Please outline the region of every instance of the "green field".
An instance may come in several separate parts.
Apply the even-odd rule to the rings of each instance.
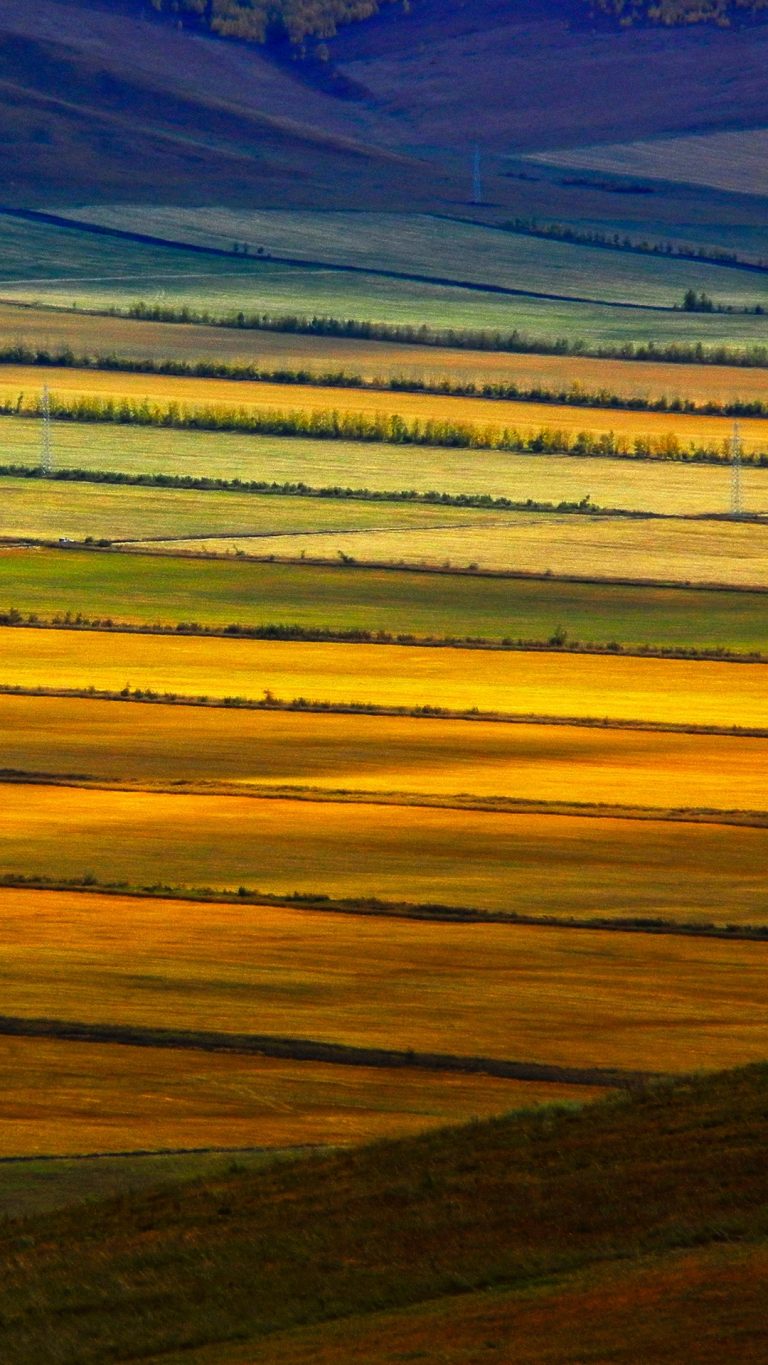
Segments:
[[[248,261],[241,257],[197,256],[182,249],[153,247],[61,229],[0,221],[0,296],[7,301],[34,301],[72,308],[127,308],[138,302],[188,308],[221,317],[232,313],[313,314],[450,328],[520,330],[541,337],[589,337],[592,343],[625,341],[696,342],[711,344],[755,345],[765,341],[765,318],[745,315],[712,315],[646,311],[630,308],[508,297],[458,288],[346,273],[327,267],[302,268]],[[757,287],[754,276],[745,274],[745,300],[752,302]],[[595,253],[584,248],[584,270],[596,276]],[[686,280],[698,274],[702,266],[689,269]],[[492,242],[507,240],[500,234],[493,233]],[[526,273],[521,270],[520,287],[525,288]],[[666,293],[671,305],[676,291]]]
[[[119,205],[85,209],[75,215],[85,220],[178,241],[231,250],[233,240],[248,243],[254,252],[261,247],[271,254],[316,262],[404,272],[564,296],[671,307],[680,302],[686,289],[693,286],[732,306],[752,305],[768,299],[768,280],[746,272],[650,256],[608,252],[596,270],[594,252],[590,248],[500,232],[492,228],[424,215],[295,211],[239,212],[216,208],[188,208]]]
[[[723,646],[741,651],[768,650],[767,597],[758,593],[676,589],[560,582],[556,580],[516,580],[353,567],[227,561],[47,550],[0,552],[0,611],[13,607],[47,617],[68,612],[138,623],[194,621],[207,625],[288,623],[306,628],[356,629],[431,636],[546,639],[561,625],[576,640],[674,646]]]
[[[346,487],[388,491],[407,489],[551,502],[579,501],[588,493],[596,506],[676,514],[698,514],[729,509],[731,474],[727,467],[666,462],[524,455],[503,452],[420,447],[393,447],[360,442],[327,441],[97,424],[58,423],[54,435],[55,467],[143,474],[161,473],[230,479],[305,483],[313,487]],[[39,467],[41,434],[39,421],[4,416],[0,421],[0,463]],[[768,469],[750,468],[743,473],[744,506],[759,512],[768,508]]]

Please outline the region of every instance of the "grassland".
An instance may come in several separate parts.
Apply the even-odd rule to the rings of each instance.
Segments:
[[[473,567],[483,570],[563,575],[584,578],[643,579],[649,577],[686,586],[693,584],[756,588],[768,587],[768,523],[660,521],[561,515],[507,514],[477,530],[457,525],[422,532],[387,530],[346,534],[264,537],[251,543],[251,552],[261,555],[275,554],[294,559],[302,554],[328,560],[345,553],[361,562],[401,565]],[[165,547],[231,554],[234,547],[231,539],[168,542]]]
[[[0,1037],[0,1157],[60,1155],[232,1147],[269,1149],[324,1145],[341,1146],[387,1136],[396,1136],[549,1101],[588,1099],[598,1092],[577,1087],[496,1080],[492,1078],[280,1061],[267,1058],[178,1052],[139,1047]]]
[[[738,592],[654,588],[617,584],[568,583],[546,578],[531,581],[376,569],[356,566],[269,563],[90,553],[70,550],[0,551],[0,609],[21,608],[47,618],[67,612],[139,623],[190,621],[221,627],[233,621],[255,626],[285,622],[306,628],[367,629],[428,636],[549,639],[560,625],[575,639],[690,647],[723,646],[744,651],[768,651],[768,629],[764,595]]]
[[[661,722],[764,727],[768,724],[765,666],[548,653],[476,653],[467,650],[272,641],[125,635],[0,627],[1,684],[26,688],[52,686],[119,691],[125,686],[195,696],[261,698],[267,689],[277,698],[414,707],[424,705],[528,715]]]
[[[164,407],[176,402],[190,412],[208,407],[263,412],[336,412],[372,416],[397,414],[410,421],[437,421],[499,431],[506,427],[531,435],[544,428],[575,437],[581,432],[616,435],[631,444],[636,438],[675,436],[684,447],[690,444],[727,448],[732,436],[733,420],[716,416],[611,410],[544,403],[500,401],[416,393],[393,393],[312,385],[268,383],[109,372],[50,367],[42,371],[35,366],[11,365],[0,367],[0,400],[17,404],[20,393],[36,399],[44,378],[55,398],[68,399],[92,395],[104,399],[131,399]],[[768,448],[768,419],[746,419],[740,424],[744,452],[765,452]]]
[[[453,526],[493,526],[503,514],[457,507],[277,496],[261,497],[246,493],[175,490],[90,483],[72,485],[62,482],[43,482],[9,478],[2,481],[3,506],[2,533],[6,538],[57,539],[61,537],[82,540],[86,537],[121,542],[174,539],[226,538],[228,549],[234,549],[239,537],[258,547],[261,537],[346,533],[399,528],[410,525],[416,530]]]
[[[130,318],[101,316],[60,308],[40,309],[0,302],[0,344],[59,349],[67,346],[76,354],[114,354],[133,360],[187,360],[261,365],[264,369],[306,369],[319,373],[343,370],[369,380],[399,378],[427,382],[517,383],[522,390],[537,386],[556,391],[575,386],[586,392],[607,391],[629,399],[683,396],[699,404],[764,401],[766,392],[765,372],[759,368],[616,361],[573,356],[499,353],[346,339],[342,338],[143,321]]]
[[[136,474],[173,474],[197,477],[273,481],[279,483],[303,482],[314,487],[364,488],[389,492],[407,488],[423,493],[435,490],[453,495],[507,497],[515,501],[578,502],[588,493],[596,506],[685,515],[724,512],[730,508],[730,472],[729,467],[547,455],[516,455],[508,452],[384,446],[359,442],[301,439],[70,422],[55,426],[55,463],[57,467]],[[25,418],[0,417],[0,463],[40,467],[40,424]],[[753,510],[768,509],[768,468],[747,468],[743,476],[743,504]]]
[[[620,1353],[630,1363],[679,1360],[680,1332],[690,1326],[694,1365],[743,1356],[759,1361],[764,1338],[761,1287],[765,1264],[765,1169],[762,1146],[765,1068],[686,1082],[641,1097],[564,1112],[517,1116],[348,1153],[209,1180],[195,1187],[143,1194],[6,1229],[2,1249],[8,1267],[3,1300],[9,1365],[37,1363],[54,1343],[61,1365],[76,1365],[86,1348],[96,1363],[117,1356],[214,1364],[256,1362],[341,1361],[359,1347],[358,1359],[384,1364],[410,1353],[444,1349],[463,1365],[490,1362],[520,1340],[522,1361],[570,1362],[575,1340],[606,1360]]]
[[[236,713],[184,708],[154,708],[86,700],[0,696],[0,724],[5,735],[2,766],[26,772],[86,775],[93,779],[172,787],[176,782],[353,791],[370,794],[391,792],[443,796],[467,795],[565,803],[587,800],[611,805],[759,810],[768,811],[768,740],[551,726],[486,724],[403,718],[258,712]]]
[[[548,294],[670,307],[679,302],[695,275],[696,287],[715,295],[726,304],[749,305],[768,297],[765,280],[742,272],[659,258],[614,254],[596,272],[592,253],[583,247],[504,234],[482,226],[423,215],[257,211],[240,212],[223,209],[196,209],[145,205],[94,206],[78,210],[78,219],[230,251],[233,240],[248,242],[253,250],[262,247],[275,256],[293,257],[329,265],[350,265],[375,270],[391,270]]]
[[[347,803],[110,791],[27,785],[5,789],[10,798],[1,820],[4,872],[144,885],[247,887],[282,896],[294,893],[450,905],[559,918],[659,918],[686,923],[766,924],[764,869],[768,836],[763,828],[547,814],[507,814],[356,802]],[[105,915],[106,942],[122,909],[120,901],[95,904],[91,913]],[[172,912],[182,968],[187,920],[177,904]],[[63,954],[47,979],[49,991],[57,969],[65,992],[72,959]],[[358,1004],[365,1011],[369,969],[361,956]],[[215,1028],[221,1019],[206,1014],[203,987],[197,1026]],[[438,973],[426,995],[439,1011],[443,991]],[[49,1008],[34,991],[24,1012],[43,1015]],[[69,1017],[81,1018],[74,981],[67,999]],[[248,907],[246,921],[260,926],[261,913]],[[581,934],[571,930],[574,954],[580,953]],[[113,1010],[105,1005],[97,1019],[111,1020]],[[149,980],[148,999],[162,991]],[[757,945],[754,960],[759,964],[766,949]],[[202,981],[203,963],[194,974]]]
[[[604,1066],[669,1072],[718,1067],[763,1057],[768,1008],[764,987],[767,945],[550,927],[427,924],[251,906],[195,904],[76,894],[4,890],[0,895],[0,921],[3,931],[4,1013],[17,1016],[273,1035],[375,1047],[424,1050],[571,1066]],[[397,1105],[398,1075],[390,1098]]]

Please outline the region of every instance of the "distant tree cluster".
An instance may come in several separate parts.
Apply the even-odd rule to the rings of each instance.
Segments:
[[[670,26],[712,23],[725,28],[732,24],[768,16],[768,0],[591,0],[593,15],[616,18],[623,27],[639,23],[661,24]]]
[[[383,5],[394,0],[151,0],[153,7],[160,12],[190,17],[204,28],[220,36],[244,39],[261,43],[287,38],[293,45],[300,47],[309,37],[319,42],[336,34],[338,26],[375,15]]]

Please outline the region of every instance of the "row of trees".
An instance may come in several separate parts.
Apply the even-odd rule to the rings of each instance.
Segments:
[[[152,0],[153,8],[160,12],[186,16],[210,32],[226,37],[233,37],[261,43],[288,38],[294,46],[301,46],[308,37],[322,40],[333,36],[339,26],[372,16],[383,5],[393,0]]]
[[[639,23],[663,24],[668,26],[712,23],[725,27],[737,22],[764,17],[768,11],[768,0],[590,0],[593,14],[617,19],[623,27]]]

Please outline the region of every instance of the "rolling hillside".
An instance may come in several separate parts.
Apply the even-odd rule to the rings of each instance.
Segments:
[[[765,1361],[767,1344],[760,1286],[766,1268],[765,1066],[643,1091],[635,1097],[560,1111],[549,1109],[253,1172],[241,1170],[183,1187],[169,1187],[8,1225],[1,1236],[3,1357],[7,1365],[153,1360],[204,1365],[348,1361],[352,1358],[375,1365],[411,1359],[449,1359],[462,1365],[506,1359],[513,1341],[516,1361],[567,1365],[577,1340],[582,1359],[674,1362]]]

